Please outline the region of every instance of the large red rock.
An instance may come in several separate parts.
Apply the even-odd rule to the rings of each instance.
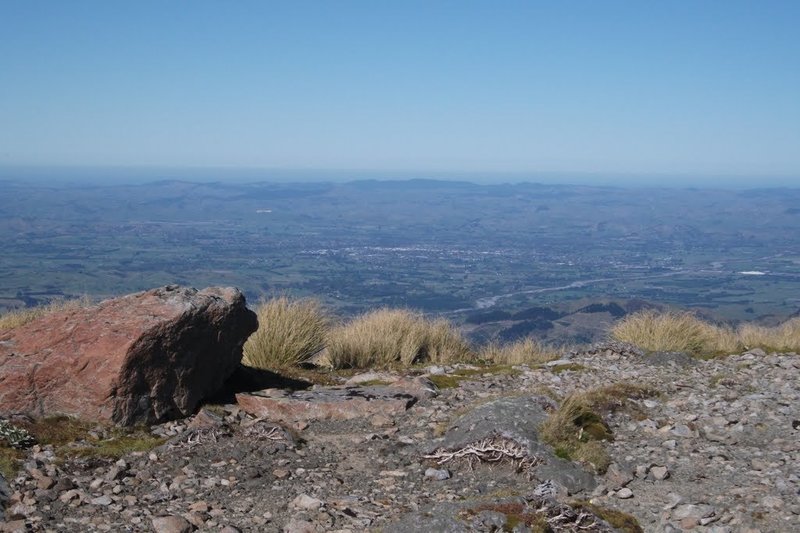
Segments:
[[[236,288],[210,288],[200,291],[180,286],[167,286],[106,301],[92,307],[53,313],[0,335],[0,414],[25,413],[40,416],[67,414],[90,420],[111,421],[123,425],[157,422],[189,416],[201,399],[217,390],[240,363],[244,341],[258,326],[256,315],[246,307],[244,295]]]

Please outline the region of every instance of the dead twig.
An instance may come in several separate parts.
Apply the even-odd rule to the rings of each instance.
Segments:
[[[202,429],[190,430],[186,435],[175,442],[168,444],[169,449],[182,448],[190,449],[198,445],[209,442],[214,443],[218,443],[218,438],[226,433],[226,431],[215,428],[210,428],[206,429]]]
[[[515,465],[518,471],[529,472],[540,462],[539,458],[528,454],[526,448],[512,440],[495,436],[468,445],[456,450],[451,451],[440,449],[431,454],[426,455],[422,457],[435,461],[439,466],[454,460],[466,460],[472,470],[475,464],[480,462],[491,463],[510,462]]]

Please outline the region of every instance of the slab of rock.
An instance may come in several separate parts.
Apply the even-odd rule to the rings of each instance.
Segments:
[[[663,466],[654,466],[650,469],[649,474],[651,478],[657,481],[663,481],[669,477],[669,472],[667,467]]]
[[[426,376],[407,377],[387,372],[382,372],[370,371],[350,377],[344,384],[345,387],[353,387],[369,385],[371,383],[374,385],[384,385],[415,396],[418,400],[422,400],[432,398],[438,396],[438,389],[434,383]]]
[[[237,404],[246,412],[252,415],[270,420],[291,423],[319,420],[348,420],[358,418],[366,418],[378,414],[389,416],[399,415],[416,402],[416,398],[412,395],[387,386],[371,386],[369,387],[332,387],[303,391],[290,392],[276,389],[269,389],[252,393],[241,393],[236,395]]]
[[[10,499],[11,494],[11,490],[9,486],[2,473],[0,473],[0,522],[5,522],[5,509],[7,504]]]
[[[556,406],[550,399],[540,396],[519,396],[498,399],[481,405],[454,420],[445,432],[443,437],[429,446],[426,457],[439,456],[445,453],[461,450],[488,441],[496,441],[506,443],[515,448],[522,448],[525,456],[536,463],[532,475],[540,481],[552,480],[562,486],[571,494],[582,492],[589,492],[597,485],[594,476],[574,463],[558,458],[550,446],[538,440],[538,427],[548,418],[548,411]]]
[[[498,531],[531,531],[524,523],[536,517],[548,521],[553,531],[582,531],[588,533],[610,533],[616,530],[608,523],[588,509],[579,507],[575,508],[551,498],[531,497],[518,497],[516,498],[492,498],[470,499],[454,502],[443,502],[423,507],[418,511],[407,514],[382,529],[386,533],[416,533],[420,531],[432,531],[446,533],[456,533]]]
[[[153,530],[157,533],[190,533],[195,529],[187,520],[179,516],[171,515],[169,516],[156,517],[152,519]]]
[[[289,507],[304,510],[313,510],[315,511],[320,509],[324,506],[324,502],[316,498],[312,497],[305,493],[298,495],[295,499],[290,502]]]
[[[610,488],[617,490],[627,486],[634,478],[633,474],[628,466],[616,463],[612,463],[608,468],[605,477],[605,481]]]
[[[427,478],[436,479],[434,480],[443,481],[451,478],[451,476],[449,471],[445,469],[426,468],[424,475]]]
[[[27,413],[37,416],[64,414],[95,421],[111,421],[123,425],[158,422],[188,416],[202,399],[217,390],[240,363],[244,341],[258,326],[256,315],[246,307],[244,295],[236,288],[209,288],[201,291],[176,285],[151,290],[105,301],[91,307],[52,313],[0,335],[0,414]]]

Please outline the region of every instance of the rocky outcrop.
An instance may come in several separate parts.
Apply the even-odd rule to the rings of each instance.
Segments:
[[[547,412],[555,407],[553,401],[541,396],[520,396],[494,400],[469,411],[452,421],[442,437],[436,440],[430,445],[426,456],[441,465],[467,462],[470,467],[479,462],[510,463],[518,470],[541,482],[548,481],[555,482],[560,490],[570,494],[591,491],[595,486],[594,476],[576,464],[557,457],[550,446],[539,441],[538,428],[548,417]]]
[[[167,442],[144,453],[138,444],[120,458],[100,454],[108,441],[125,429],[94,428],[73,447],[43,443],[29,447],[15,474],[7,477],[11,494],[6,514],[9,524],[0,524],[0,531],[149,531],[171,524],[186,528],[185,519],[196,531],[383,532],[450,531],[587,531],[662,532],[747,533],[800,531],[800,478],[796,469],[800,459],[800,355],[747,353],[698,362],[692,366],[655,364],[648,357],[604,351],[572,357],[573,368],[517,365],[512,372],[477,372],[396,414],[322,420],[291,426],[252,416],[235,404],[216,404],[189,418],[152,426],[149,433]],[[538,442],[537,427],[554,406],[571,394],[626,383],[637,383],[658,388],[660,396],[627,399],[626,406],[604,415],[614,440],[601,442],[611,459],[607,472],[590,481],[581,465],[551,461],[546,446]],[[457,365],[427,368],[428,373],[463,378],[465,366]],[[393,381],[393,376],[363,376],[351,381],[367,388],[369,383]],[[574,483],[584,492],[566,496],[562,488]],[[318,385],[313,390],[324,393],[331,388]]]
[[[293,424],[318,420],[349,420],[359,418],[367,418],[374,415],[395,416],[402,413],[415,403],[416,398],[410,394],[385,386],[370,386],[368,387],[341,387],[323,388],[310,391],[299,391],[293,392],[271,389],[250,393],[237,394],[236,399],[239,406],[247,413],[270,420]]]
[[[23,412],[38,416],[65,414],[91,420],[110,421],[123,425],[156,422],[183,417],[192,413],[199,401],[216,390],[240,363],[243,343],[258,326],[255,314],[246,307],[244,295],[236,288],[209,288],[201,291],[177,286],[168,286],[105,301],[95,306],[52,313],[0,336],[0,414]]]

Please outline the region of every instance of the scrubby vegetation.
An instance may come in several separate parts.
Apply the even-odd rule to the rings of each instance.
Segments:
[[[0,419],[0,474],[6,478],[12,477],[16,471],[19,462],[25,455],[24,449],[32,445],[36,442],[35,438],[28,432],[24,429],[11,424],[8,420]]]
[[[617,340],[631,343],[647,351],[677,351],[686,352],[696,356],[703,356],[732,353],[750,349],[759,348],[770,351],[800,351],[800,319],[793,319],[777,327],[766,327],[743,323],[738,329],[712,324],[700,319],[692,313],[671,311],[665,312],[646,310],[626,317],[615,324],[611,331],[611,336]]]
[[[449,363],[473,359],[474,355],[467,341],[449,321],[442,319],[430,320],[417,313],[407,310],[385,308],[364,314],[343,325],[334,328],[329,334],[327,358],[330,365],[335,368],[367,368],[401,366],[407,366],[418,363]]]
[[[0,315],[0,332],[7,331],[24,325],[40,317],[56,312],[70,310],[88,306],[92,301],[86,296],[77,299],[61,300],[57,300],[45,305],[11,311]]]
[[[286,297],[278,297],[260,303],[256,310],[259,323],[259,329],[250,336],[244,346],[243,364],[259,368],[278,368],[296,365],[303,363],[323,349],[330,322],[330,318],[318,301],[312,299],[292,300]]]
[[[44,446],[50,445],[55,448],[57,455],[64,458],[77,457],[97,457],[118,458],[133,451],[147,451],[163,443],[163,439],[153,436],[144,428],[130,428],[108,427],[66,416],[54,416],[36,420],[25,420],[12,423],[6,420],[0,420],[0,472],[8,478],[13,476],[19,465],[19,461],[26,456],[24,449],[36,444]]]
[[[544,441],[553,446],[557,455],[565,459],[577,460],[591,464],[600,473],[605,472],[610,462],[610,457],[600,442],[613,440],[613,435],[603,417],[626,406],[629,400],[646,398],[655,395],[656,391],[648,387],[622,382],[616,384],[572,394],[563,400],[557,410],[552,413],[540,428],[541,436]]]

